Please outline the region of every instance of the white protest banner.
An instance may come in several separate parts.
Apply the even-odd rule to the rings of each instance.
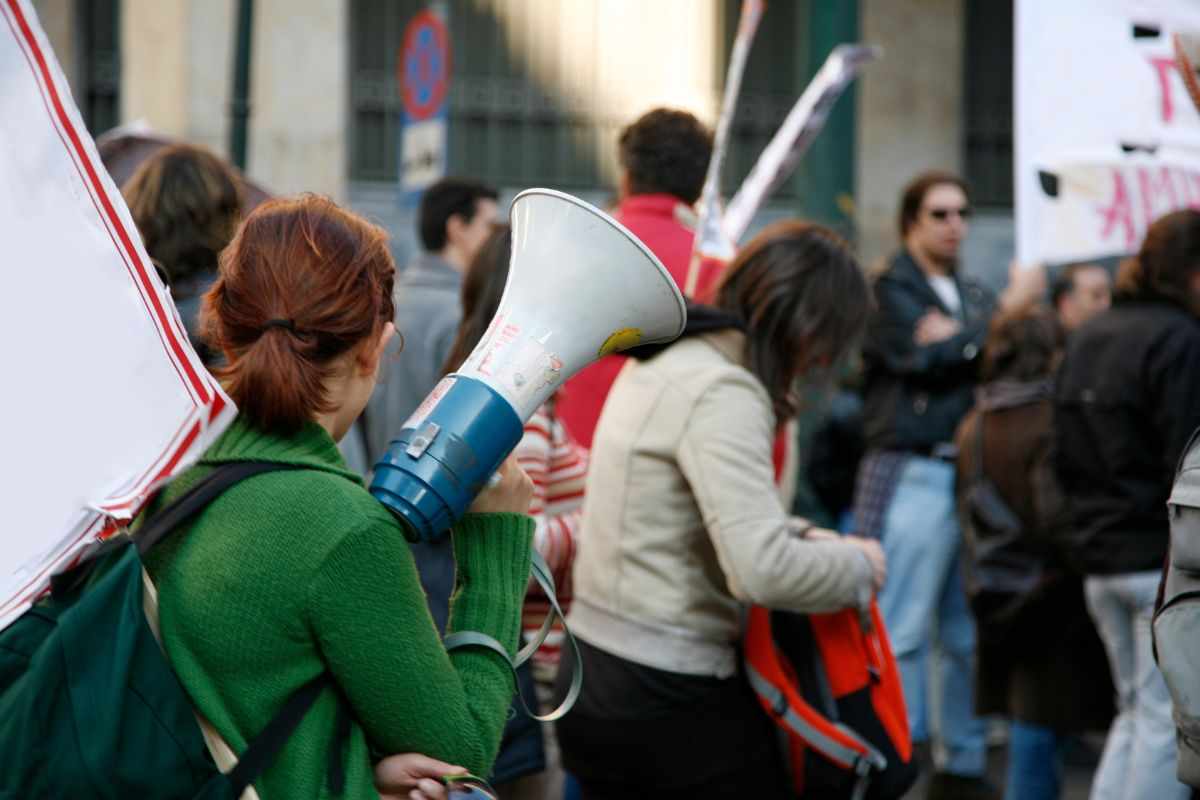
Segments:
[[[1017,259],[1022,263],[1077,261],[1134,252],[1148,226],[1156,217],[1184,206],[1200,206],[1191,178],[1200,167],[1200,114],[1190,99],[1175,59],[1174,36],[1200,33],[1200,4],[1191,0],[1054,0],[1020,0],[1016,3],[1014,102]]]
[[[782,126],[765,149],[727,208],[724,217],[725,236],[735,244],[744,234],[754,216],[768,197],[795,169],[804,153],[822,128],[835,102],[862,68],[882,55],[878,47],[859,45],[838,45],[832,52],[787,116]]]
[[[0,629],[8,624],[44,590],[52,573],[69,562],[88,544],[137,512],[155,486],[191,463],[237,412],[190,347],[169,294],[156,275],[121,196],[106,173],[28,0],[0,0],[0,242],[4,255],[6,285],[0,295],[0,330],[9,380],[0,405],[0,419],[4,419],[6,468],[0,488],[6,523],[0,531]]]
[[[764,10],[764,0],[744,0],[726,79],[720,115],[715,133],[713,151],[708,166],[700,204],[700,210],[693,255],[683,293],[690,297],[694,294],[699,277],[701,257],[709,257],[724,261],[732,260],[735,244],[726,238],[723,231],[720,192],[720,175],[727,149],[729,129],[735,112],[746,60]]]

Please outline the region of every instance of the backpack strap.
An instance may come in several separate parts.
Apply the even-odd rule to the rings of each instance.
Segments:
[[[874,746],[844,724],[828,718],[815,709],[790,685],[772,636],[769,610],[756,606],[750,610],[744,638],[744,668],[748,683],[776,723],[829,761],[855,773],[857,777],[851,798],[855,800],[864,798],[874,772],[881,772],[887,768],[887,758]]]
[[[139,555],[143,556],[159,543],[167,538],[185,522],[208,505],[229,488],[247,478],[260,474],[273,471],[299,469],[297,466],[275,462],[257,461],[245,461],[220,465],[191,488],[183,495],[149,519],[137,532],[134,538],[137,543]]]
[[[252,476],[274,471],[301,469],[301,467],[276,462],[248,461],[220,465],[179,498],[148,520],[133,538],[142,557],[232,486]],[[226,775],[235,798],[240,798],[247,788],[269,767],[321,693],[333,684],[332,676],[326,671],[296,690],[260,733],[252,739]],[[344,784],[344,772],[341,767],[342,746],[350,734],[348,709],[340,707],[330,759],[331,768],[336,761],[338,769],[330,769],[329,782],[334,794],[340,794]],[[143,574],[153,608],[153,617],[149,619],[155,638],[159,637],[157,622],[157,595],[144,569]]]
[[[513,658],[499,642],[492,637],[477,631],[463,631],[453,633],[445,637],[444,644],[448,652],[465,647],[480,647],[496,653],[511,668],[517,690],[517,695],[526,714],[536,720],[543,722],[555,721],[564,716],[574,705],[582,691],[583,673],[582,659],[576,641],[566,624],[565,618],[557,598],[551,570],[540,553],[533,549],[531,556],[531,574],[544,593],[552,608],[536,636]],[[515,669],[527,662],[545,641],[551,629],[555,617],[562,620],[565,636],[571,647],[574,660],[574,668],[570,687],[562,703],[554,710],[544,715],[537,715],[530,707],[526,699],[520,692]]]
[[[332,682],[332,676],[327,671],[294,692],[262,731],[251,741],[238,759],[236,765],[226,774],[231,786],[233,798],[240,797],[245,789],[253,783],[273,762],[299,724],[318,697]],[[335,742],[334,752],[341,751]]]

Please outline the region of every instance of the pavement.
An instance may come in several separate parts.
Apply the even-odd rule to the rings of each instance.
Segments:
[[[1064,779],[1060,800],[1088,800],[1094,767],[1072,764],[1068,764],[1064,771]],[[1007,759],[1006,747],[1001,742],[989,747],[988,768],[989,779],[998,792],[997,797],[1003,797]],[[929,777],[928,773],[923,773],[911,790],[904,795],[903,800],[925,800],[927,794]],[[1103,736],[1088,736],[1086,740],[1097,756],[1103,746]]]

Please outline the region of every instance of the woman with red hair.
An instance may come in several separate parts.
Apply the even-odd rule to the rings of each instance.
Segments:
[[[307,196],[264,203],[248,217],[222,256],[218,279],[203,301],[202,322],[206,336],[228,362],[218,373],[241,414],[200,460],[162,493],[155,506],[173,501],[216,466],[239,461],[270,461],[290,468],[249,477],[217,498],[188,528],[150,552],[146,563],[159,592],[162,641],[170,662],[198,710],[238,754],[298,688],[326,674],[337,688],[323,692],[256,786],[261,798],[324,797],[341,785],[345,797],[376,797],[378,792],[440,797],[442,788],[430,778],[455,770],[487,774],[497,750],[511,695],[511,669],[497,654],[475,648],[447,653],[431,620],[402,527],[343,462],[336,445],[363,408],[376,382],[384,350],[393,336],[393,263],[383,231],[320,197]],[[452,532],[459,579],[447,631],[476,630],[516,651],[534,523],[527,515],[532,485],[518,467],[509,461],[497,486],[484,492]],[[406,756],[378,761],[382,754],[423,753],[433,758]]]

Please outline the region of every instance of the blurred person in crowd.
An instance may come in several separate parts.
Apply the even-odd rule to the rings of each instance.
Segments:
[[[634,234],[659,258],[681,290],[685,290],[692,251],[696,218],[693,207],[700,197],[712,151],[712,134],[695,116],[683,111],[659,108],[646,113],[623,130],[618,141],[618,160],[620,167],[618,193],[619,203],[613,216]],[[576,440],[585,447],[591,448],[595,428],[608,392],[625,362],[625,356],[610,355],[589,366],[568,381],[559,403],[559,413]],[[717,275],[706,273],[701,282],[706,289],[714,282]]]
[[[1087,604],[1106,648],[1119,707],[1092,786],[1096,800],[1147,798],[1162,800],[1188,797],[1188,790],[1175,780],[1175,734],[1168,691],[1152,657],[1151,622],[1161,569],[1167,553],[1169,530],[1166,503],[1181,454],[1200,417],[1200,210],[1181,210],[1162,217],[1151,226],[1137,255],[1120,265],[1111,308],[1088,321],[1071,336],[1055,394],[1055,445],[1057,474],[1071,501],[1072,521],[1066,540],[1070,557],[1084,575]]]
[[[182,532],[149,553],[145,562],[158,590],[162,644],[173,668],[199,711],[238,753],[297,689],[326,674],[333,682],[309,710],[255,788],[264,799],[325,796],[330,776],[341,772],[347,797],[443,795],[435,778],[464,768],[486,775],[496,752],[511,698],[511,670],[503,658],[483,649],[445,650],[428,612],[402,524],[364,489],[361,477],[347,468],[335,446],[365,405],[375,385],[384,350],[394,334],[393,265],[385,232],[321,197],[269,200],[249,215],[223,254],[218,279],[203,299],[202,323],[205,336],[227,361],[217,372],[240,414],[193,467],[170,484],[151,505],[149,513],[179,497],[218,464],[262,460],[291,468],[246,479],[223,494]],[[516,653],[535,522],[526,515],[533,485],[510,458],[497,486],[482,493],[452,532],[460,583],[448,630],[482,630]]]
[[[868,451],[861,464],[856,490],[855,529],[859,534],[881,538],[891,575],[879,598],[901,672],[913,741],[919,745],[930,740],[930,707],[941,711],[937,729],[944,745],[945,762],[938,764],[929,790],[932,798],[993,797],[984,777],[986,751],[984,723],[973,712],[974,623],[967,606],[958,567],[960,538],[954,495],[954,431],[973,402],[979,359],[996,301],[985,288],[959,271],[959,256],[971,211],[964,181],[948,172],[926,172],[911,180],[901,195],[898,225],[903,246],[875,282],[876,311],[872,315],[864,347],[864,430]],[[1014,267],[1001,302],[1006,307],[1019,307],[1044,291],[1044,271]],[[943,661],[935,688],[927,686],[935,629]]]
[[[1056,546],[1058,532],[1070,522],[1069,509],[1054,473],[1052,458],[1053,377],[1062,356],[1066,335],[1053,310],[1037,306],[996,316],[985,347],[976,405],[958,428],[957,499],[966,540],[967,589],[978,630],[976,713],[1011,719],[1005,800],[1055,800],[1060,796],[1064,754],[1073,733],[1106,729],[1112,718],[1113,687],[1108,675],[1106,655],[1085,606],[1081,579],[1068,571]],[[997,497],[1020,525],[1014,530],[994,530]]]
[[[535,520],[534,548],[543,556],[553,575],[561,608],[570,609],[570,573],[582,514],[583,492],[587,469],[587,452],[575,443],[557,415],[554,396],[526,422],[523,437],[514,452],[520,466],[533,481],[534,495],[528,512]],[[442,371],[448,374],[458,369],[481,339],[499,307],[508,275],[512,244],[511,228],[499,224],[474,258],[464,278],[462,292],[462,323]],[[507,751],[521,749],[531,758],[539,748],[521,745],[522,737],[534,737],[536,745],[546,733],[546,768],[542,773],[495,787],[502,798],[556,798],[562,795],[563,778],[551,725],[544,726],[519,712],[510,720],[497,770],[509,756]],[[563,626],[558,622],[544,645],[533,655],[532,666],[539,699],[548,703],[559,660]],[[527,638],[536,635],[552,608],[537,583],[532,583],[525,600],[523,625]],[[452,554],[447,553],[448,567],[453,570]]]
[[[1108,270],[1097,264],[1084,263],[1072,265],[1063,270],[1051,286],[1051,302],[1068,334],[1078,329],[1084,322],[1111,306],[1112,282]]]
[[[389,360],[383,381],[374,393],[361,421],[369,464],[373,466],[413,412],[437,383],[461,319],[460,296],[462,277],[496,222],[498,192],[482,183],[459,178],[446,178],[430,186],[422,195],[418,213],[418,232],[423,251],[409,264],[396,282],[396,323],[404,347],[398,356]]]
[[[672,345],[642,348],[617,382],[601,417],[588,474],[583,524],[574,569],[574,597],[569,619],[587,664],[583,692],[572,713],[557,722],[564,763],[580,781],[583,798],[785,798],[789,794],[773,721],[763,712],[738,667],[743,603],[807,613],[865,605],[882,583],[887,569],[878,543],[819,529],[787,513],[789,502],[777,487],[774,448],[777,426],[796,413],[795,382],[813,368],[831,365],[861,335],[870,307],[869,286],[847,244],[827,229],[797,221],[769,226],[742,250],[726,272],[713,308],[693,305],[683,337]],[[565,695],[572,674],[564,661],[555,694]]]
[[[225,162],[206,149],[189,144],[175,144],[160,149],[145,160],[122,187],[122,193],[150,257],[166,274],[171,293],[192,345],[206,366],[213,366],[217,355],[198,335],[198,315],[201,298],[216,279],[218,256],[232,238],[242,215],[243,203],[236,176]]]

